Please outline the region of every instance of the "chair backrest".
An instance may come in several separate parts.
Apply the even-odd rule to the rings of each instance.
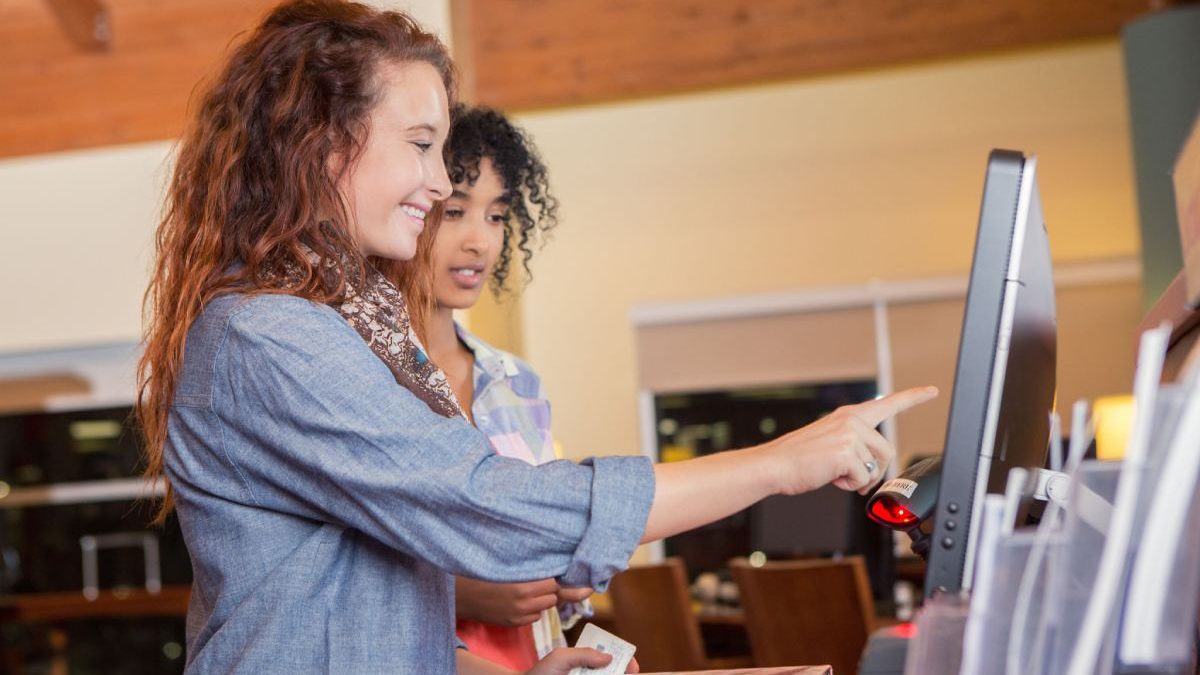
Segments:
[[[679,558],[671,558],[660,564],[632,567],[614,577],[608,590],[612,603],[615,625],[618,635],[637,646],[636,657],[643,672],[701,670],[705,669],[705,654],[698,621],[691,605],[684,563]]]
[[[811,664],[829,664],[837,675],[853,675],[874,623],[874,605],[862,558],[857,556],[838,560],[815,560],[771,562],[755,568],[742,559],[731,561],[730,567],[738,587],[755,664],[759,667]]]

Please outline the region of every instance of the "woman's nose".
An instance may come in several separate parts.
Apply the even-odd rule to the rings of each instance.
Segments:
[[[488,251],[488,243],[481,227],[474,225],[470,229],[467,235],[464,239],[463,245],[463,249],[481,256]]]
[[[439,153],[439,155],[430,171],[427,175],[426,186],[431,193],[434,199],[439,201],[447,199],[452,193],[452,185],[447,172],[445,164]]]

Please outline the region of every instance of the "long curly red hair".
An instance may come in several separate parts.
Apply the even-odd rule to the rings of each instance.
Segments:
[[[138,415],[144,439],[147,477],[164,482],[167,494],[157,514],[160,522],[173,510],[173,493],[164,473],[163,456],[168,417],[190,326],[211,298],[226,292],[294,294],[322,304],[338,300],[347,278],[361,275],[364,265],[374,264],[391,279],[398,276],[397,261],[364,260],[350,238],[348,209],[336,186],[364,147],[370,113],[380,95],[375,75],[382,63],[428,62],[438,70],[453,102],[455,70],[443,44],[406,15],[339,0],[300,0],[279,5],[233,52],[222,70],[204,90],[189,128],[181,140],[156,239],[156,259],[145,297],[145,349],[138,368]],[[422,326],[433,304],[430,284],[406,283],[408,306],[417,324]],[[429,249],[422,246],[406,278],[428,279]],[[301,282],[284,287],[272,271],[291,264],[302,271]],[[308,262],[304,245],[321,257],[317,265]],[[428,229],[435,229],[441,211],[434,209]],[[316,273],[330,261],[334,262],[331,273]]]

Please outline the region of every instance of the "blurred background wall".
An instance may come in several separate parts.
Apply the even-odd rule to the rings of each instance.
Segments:
[[[535,262],[534,277],[519,308],[526,356],[542,373],[553,402],[558,437],[570,456],[638,450],[634,336],[628,312],[641,303],[725,296],[966,273],[969,269],[987,153],[996,146],[1037,154],[1044,205],[1055,261],[1109,260],[1137,255],[1138,237],[1120,49],[1116,41],[1099,41],[823,77],[795,82],[521,115],[547,160],[562,205],[563,225]]]

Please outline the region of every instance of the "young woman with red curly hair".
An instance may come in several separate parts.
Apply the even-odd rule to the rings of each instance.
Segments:
[[[162,515],[175,508],[192,558],[194,580],[187,625],[187,673],[510,673],[455,648],[452,574],[500,583],[553,578],[566,587],[601,587],[623,567],[635,545],[716,520],[771,494],[802,492],[832,482],[846,489],[864,489],[879,479],[895,452],[872,428],[884,418],[933,395],[924,389],[846,408],[766,445],[659,467],[640,457],[605,457],[578,464],[559,461],[536,466],[497,455],[464,416],[442,372],[430,360],[412,328],[413,315],[428,309],[428,291],[401,296],[388,271],[394,264],[422,265],[415,242],[452,189],[442,160],[454,72],[443,45],[402,14],[335,0],[303,0],[279,6],[236,49],[205,93],[181,144],[157,238],[156,264],[148,292],[146,348],[139,374],[139,413],[146,438],[148,474],[168,485]],[[590,650],[557,650],[528,672],[564,674],[575,665],[602,666],[609,657]]]

